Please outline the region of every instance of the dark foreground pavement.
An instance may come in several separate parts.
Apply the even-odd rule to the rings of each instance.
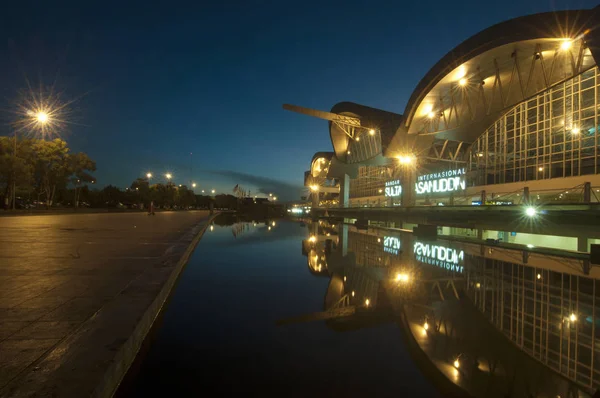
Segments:
[[[44,396],[63,397],[110,396],[125,373],[204,229],[209,216],[207,211],[157,213],[154,217],[141,213],[49,215],[41,216],[9,217],[0,219],[0,396]]]

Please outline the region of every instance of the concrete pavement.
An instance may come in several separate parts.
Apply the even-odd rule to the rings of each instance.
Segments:
[[[110,396],[125,373],[204,229],[209,216],[207,211],[165,212],[151,216],[141,213],[50,215],[0,218],[0,396]]]

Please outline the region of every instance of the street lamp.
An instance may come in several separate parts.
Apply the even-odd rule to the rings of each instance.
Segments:
[[[43,110],[39,110],[36,112],[28,109],[27,114],[31,120],[30,124],[42,128],[50,121],[49,114]],[[14,211],[16,208],[16,175],[13,170],[14,177],[13,175],[12,203],[12,207]],[[16,165],[17,151],[17,133],[15,130],[14,143],[14,161]]]
[[[276,201],[277,199],[277,197],[273,197],[273,201]]]
[[[196,183],[192,183],[192,187],[194,188],[198,185]]]
[[[170,173],[166,173],[165,176],[167,179],[168,180],[170,181],[172,178],[172,174]]]
[[[44,111],[39,111],[38,113],[37,111],[36,117],[37,121],[43,124],[47,123],[49,119],[49,115]]]
[[[152,173],[150,172],[149,171],[146,175],[146,176],[148,179],[152,178]]]
[[[212,195],[213,194],[216,192],[213,188],[211,191]]]

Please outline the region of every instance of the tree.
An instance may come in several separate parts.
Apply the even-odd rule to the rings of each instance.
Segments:
[[[134,180],[130,186],[131,191],[135,193],[137,201],[143,203],[148,203],[152,200],[151,195],[151,191],[148,179],[144,178],[138,178]]]
[[[217,208],[236,209],[237,209],[237,204],[238,202],[236,197],[232,195],[226,194],[219,194],[215,196],[215,205]]]
[[[79,202],[79,198],[80,188],[88,183],[95,183],[95,178],[87,171],[95,171],[96,167],[95,162],[90,159],[86,153],[77,153],[69,156],[69,168],[66,172],[71,173],[71,181],[75,187],[75,193],[74,206],[78,208]]]
[[[32,140],[17,140],[17,149],[15,158],[14,138],[10,137],[0,137],[0,186],[5,197],[12,197],[13,183],[17,191],[31,191],[32,185],[33,168],[30,160],[32,156]]]

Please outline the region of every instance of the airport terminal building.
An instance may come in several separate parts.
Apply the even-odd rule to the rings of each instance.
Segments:
[[[328,120],[332,151],[316,153],[305,176],[305,186],[310,190],[313,207],[473,206],[480,205],[587,203],[599,202],[600,194],[599,120],[600,76],[596,60],[600,58],[600,9],[564,11],[525,16],[497,24],[473,36],[453,49],[433,66],[417,85],[402,113],[394,113],[348,102],[337,103],[328,113],[286,104],[285,109]]]

